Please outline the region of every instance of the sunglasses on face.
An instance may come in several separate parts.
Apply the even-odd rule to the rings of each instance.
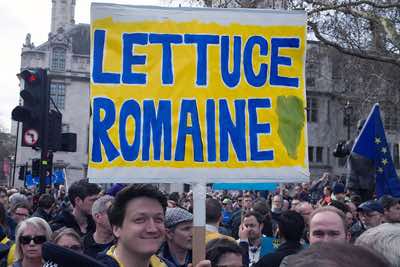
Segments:
[[[47,240],[46,236],[42,235],[38,235],[40,236],[21,236],[20,239],[21,244],[25,245],[30,244],[32,240],[33,240],[35,244],[42,244],[47,241]]]

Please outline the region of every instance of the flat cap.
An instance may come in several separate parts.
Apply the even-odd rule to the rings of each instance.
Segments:
[[[193,221],[193,216],[191,213],[184,209],[176,207],[177,208],[167,208],[165,216],[165,226],[168,228],[172,227],[180,223],[191,221]]]

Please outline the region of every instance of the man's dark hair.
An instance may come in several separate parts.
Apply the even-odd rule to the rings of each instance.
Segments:
[[[171,200],[175,201],[177,204],[179,201],[180,197],[178,192],[173,192],[169,194],[168,199]]]
[[[289,210],[281,213],[281,214],[278,218],[278,227],[280,235],[287,241],[292,241],[299,242],[303,234],[305,227],[305,223],[302,215],[295,211]]]
[[[357,207],[362,203],[362,199],[360,195],[353,195],[350,197],[350,201],[353,202],[356,206]]]
[[[270,208],[268,206],[266,200],[257,200],[254,204],[253,206],[253,210],[258,212],[264,216],[268,215],[269,213]]]
[[[217,223],[221,216],[221,212],[222,206],[218,200],[211,198],[207,199],[206,200],[206,223]]]
[[[392,196],[388,195],[383,195],[379,200],[379,201],[383,207],[385,211],[386,211],[390,210],[390,208],[400,203],[400,199],[394,198]]]
[[[125,216],[127,206],[130,201],[136,198],[145,197],[153,199],[158,201],[162,207],[165,214],[165,212],[167,205],[167,198],[158,188],[153,185],[149,184],[133,184],[122,189],[116,196],[114,202],[111,207],[108,211],[109,220],[111,225],[118,226],[122,226]]]
[[[328,205],[335,207],[340,210],[344,213],[350,212],[350,210],[348,206],[346,204],[339,201],[334,200]]]
[[[39,198],[38,203],[38,207],[45,209],[49,209],[54,205],[55,201],[55,199],[53,195],[49,194],[42,194]]]
[[[217,238],[219,239],[214,239],[208,242],[206,246],[206,259],[211,261],[211,265],[212,267],[217,266],[219,259],[227,253],[231,253],[238,254],[243,256],[243,252],[239,245],[235,242],[235,241],[224,238]]]
[[[390,266],[386,259],[377,253],[365,247],[352,245],[347,243],[327,242],[321,242],[311,246],[311,247],[287,258],[287,266],[296,267],[322,266],[337,267],[388,267]]]
[[[68,191],[68,196],[72,205],[75,207],[75,198],[78,197],[82,200],[83,200],[87,197],[99,194],[101,190],[101,189],[98,185],[93,183],[89,183],[87,180],[83,179],[73,183],[69,188]]]
[[[244,218],[251,217],[249,216],[254,216],[259,224],[262,224],[264,221],[264,216],[260,213],[256,211],[252,210],[254,211],[249,211],[244,214]]]

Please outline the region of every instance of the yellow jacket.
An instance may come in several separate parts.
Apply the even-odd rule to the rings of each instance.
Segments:
[[[153,267],[167,267],[167,265],[159,258],[155,255],[152,255],[150,259],[150,266]],[[125,267],[119,260],[115,257],[114,251],[116,247],[114,244],[107,252],[106,255],[110,257],[115,260],[118,264],[119,267]],[[126,266],[126,267],[130,267],[131,266]]]
[[[207,230],[206,232],[206,236],[205,238],[206,244],[211,240],[219,238],[223,238],[228,239],[234,241],[235,241],[232,237],[221,234],[217,232]]]
[[[6,237],[4,237],[0,242],[1,244],[6,245],[9,243],[10,245],[10,249],[7,256],[7,266],[12,265],[14,261],[15,257],[14,258],[15,252],[15,248],[16,248],[14,243],[12,243],[12,241]]]

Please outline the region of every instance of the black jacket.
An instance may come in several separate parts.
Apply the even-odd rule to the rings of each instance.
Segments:
[[[268,254],[264,256],[257,262],[255,266],[258,267],[279,267],[280,264],[284,257],[294,254],[298,252],[302,249],[302,245],[298,242],[291,241],[287,241],[282,244],[276,251]]]
[[[83,239],[84,253],[85,254],[94,258],[96,257],[98,253],[105,251],[107,251],[113,244],[114,246],[114,242],[111,242],[107,244],[100,244],[95,242],[93,235],[93,233],[89,233],[85,235]]]
[[[88,222],[87,229],[86,233],[82,233],[80,228],[75,218],[70,212],[63,210],[55,218],[52,225],[51,226],[52,230],[55,231],[63,227],[73,228],[81,237],[88,233],[93,233],[95,230],[95,222],[94,222],[92,217],[88,215]]]
[[[32,215],[32,217],[38,217],[42,218],[49,223],[51,223],[52,219],[53,219],[51,214],[47,213],[44,209],[39,207]]]

